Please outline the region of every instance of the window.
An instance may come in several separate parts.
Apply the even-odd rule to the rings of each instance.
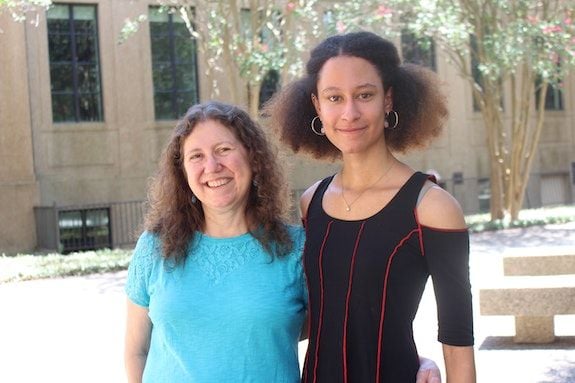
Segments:
[[[432,70],[436,70],[435,50],[434,41],[430,38],[417,38],[414,33],[404,29],[401,33],[401,48],[404,62],[416,64],[428,67]]]
[[[73,251],[88,250],[102,248],[110,248],[112,244],[111,235],[110,218],[109,220],[110,213],[109,208],[95,208],[93,209],[85,209],[60,211],[58,215],[60,246],[62,253],[68,253]]]
[[[561,88],[562,84],[561,82],[558,84],[549,84],[546,90],[545,96],[544,106],[545,110],[552,110],[557,111],[564,110],[563,101],[563,97]],[[539,107],[539,103],[541,98],[541,81],[539,78],[536,82],[536,97],[535,101],[536,103],[536,107]]]
[[[183,20],[176,14],[161,10],[157,7],[150,7],[150,26],[153,80],[154,88],[154,107],[156,120],[166,120],[177,119],[183,115],[190,106],[198,102],[199,96],[197,66],[197,45],[196,40],[192,38]]]
[[[267,101],[269,101],[279,88],[279,84],[280,78],[279,72],[275,70],[270,70],[263,79],[260,91],[259,100],[260,106],[259,104],[260,109]]]
[[[47,20],[52,106],[53,122],[63,122],[103,121],[103,114],[100,72],[96,7],[91,5],[54,4],[47,12]]]

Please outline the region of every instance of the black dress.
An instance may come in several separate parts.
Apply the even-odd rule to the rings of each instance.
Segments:
[[[468,267],[469,239],[467,230],[440,230],[422,226],[416,218],[416,206],[420,191],[428,176],[418,172],[413,175],[383,209],[369,218],[357,221],[345,221],[328,216],[322,206],[323,195],[334,176],[326,178],[319,185],[310,203],[305,221],[307,237],[304,253],[304,265],[309,290],[310,336],[303,374],[303,383],[362,383],[366,382],[405,383],[414,382],[419,366],[418,354],[414,343],[412,325],[428,276],[432,275],[438,308],[439,331],[438,340],[445,344],[461,346],[473,345],[472,309]]]

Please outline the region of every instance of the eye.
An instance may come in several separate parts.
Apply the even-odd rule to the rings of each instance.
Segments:
[[[221,146],[216,149],[216,153],[221,155],[225,155],[227,153],[232,150],[232,148],[228,146]]]
[[[357,97],[358,99],[363,100],[368,100],[372,98],[373,97],[373,93],[369,92],[363,92],[365,93],[360,93]]]
[[[331,102],[337,102],[341,100],[341,97],[338,95],[330,95],[332,96],[328,96],[327,99]]]
[[[200,160],[203,157],[201,153],[192,153],[188,155],[188,161],[192,162],[196,162]]]

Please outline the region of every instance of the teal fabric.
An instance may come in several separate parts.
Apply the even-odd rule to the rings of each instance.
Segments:
[[[138,305],[148,308],[153,327],[150,348],[144,372],[144,382],[212,383],[227,382],[257,382],[294,383],[300,381],[297,344],[307,305],[307,294],[301,262],[305,235],[301,227],[288,227],[296,245],[290,254],[281,258],[269,256],[250,234],[229,238],[212,238],[199,233],[191,246],[184,265],[172,267],[160,257],[160,241],[156,235],[144,231],[139,239],[130,265],[125,289],[129,299]]]

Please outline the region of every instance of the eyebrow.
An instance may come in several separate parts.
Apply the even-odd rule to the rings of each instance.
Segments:
[[[232,141],[225,140],[219,142],[212,146],[215,148],[221,145],[224,145],[237,146],[237,143],[235,143]],[[194,147],[184,152],[184,154],[187,154],[199,151],[202,151],[202,148],[196,147]]]
[[[377,86],[371,83],[365,83],[360,85],[359,85],[354,88],[355,90],[359,89],[368,88],[377,88]],[[340,89],[340,88],[333,86],[329,87],[328,87],[322,90],[321,93],[324,93],[332,91],[339,91]]]

